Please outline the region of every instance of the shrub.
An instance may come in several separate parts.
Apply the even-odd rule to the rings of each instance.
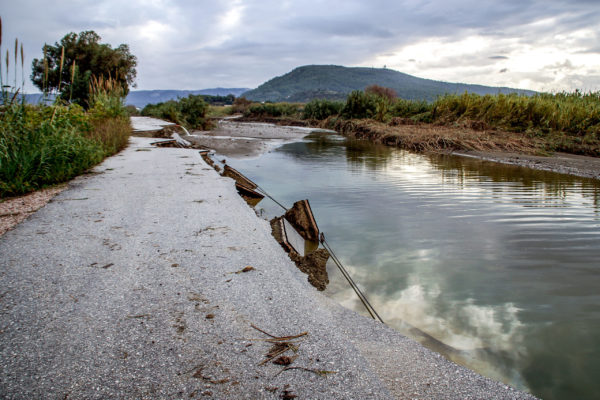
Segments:
[[[208,104],[203,100],[202,96],[190,95],[186,98],[179,99],[179,110],[181,114],[182,120],[180,124],[192,129],[203,129],[206,125],[206,121],[205,117],[208,110]]]
[[[426,101],[414,101],[402,99],[396,99],[393,104],[391,108],[391,113],[393,117],[410,118],[422,114],[427,113],[432,111],[432,105]]]
[[[397,96],[396,92],[393,89],[376,85],[371,85],[365,88],[365,93],[371,95],[388,99],[389,101],[393,101]]]
[[[141,115],[140,112],[136,106],[132,105],[128,105],[124,107],[129,116],[137,116]]]
[[[376,104],[375,97],[367,94],[361,91],[353,91],[348,96],[345,104],[340,114],[345,118],[352,119],[370,118],[375,114],[377,106]]]
[[[263,104],[253,104],[248,108],[244,114],[244,116],[249,117],[292,117],[300,115],[300,107],[298,104],[288,103],[265,103]]]
[[[339,115],[342,110],[344,106],[343,102],[319,99],[312,100],[304,106],[303,115],[303,119],[309,119],[324,120],[329,117]]]
[[[244,97],[238,97],[240,98],[236,98],[233,102],[232,111],[234,113],[242,113],[242,114],[246,112],[252,103],[253,102],[249,100]]]
[[[207,129],[210,125],[206,118],[207,113],[209,108],[208,104],[204,101],[201,95],[190,95],[186,98],[182,98],[177,101],[171,100],[164,103],[150,104],[146,105],[140,114],[144,116],[149,116],[170,121],[184,126],[189,129]]]

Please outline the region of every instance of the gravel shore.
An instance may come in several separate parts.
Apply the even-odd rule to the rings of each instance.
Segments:
[[[150,147],[148,138],[131,138],[132,144],[124,151],[104,161],[90,173],[76,179],[48,204],[0,239],[0,397],[18,399],[43,398],[69,399],[108,398],[252,398],[382,399],[387,398],[516,399],[532,397],[456,365],[381,324],[345,309],[316,291],[271,236],[268,222],[260,219],[236,193],[232,180],[221,177],[204,163],[196,150]],[[252,325],[274,336],[305,335],[291,341],[297,346],[285,353],[292,361],[288,368],[268,362],[261,365],[273,344]]]
[[[539,156],[516,153],[504,152],[459,151],[451,153],[460,156],[477,158],[482,160],[526,167],[529,168],[566,174],[587,178],[600,179],[600,158],[563,153],[556,153],[551,156]]]

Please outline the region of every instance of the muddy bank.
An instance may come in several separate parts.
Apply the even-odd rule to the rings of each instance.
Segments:
[[[483,160],[526,167],[534,169],[554,172],[588,178],[600,179],[600,158],[562,153],[556,153],[551,156],[540,156],[508,152],[463,151],[455,151],[450,154],[461,156],[477,158]]]
[[[197,145],[203,146],[214,150],[218,153],[226,156],[241,157],[254,157],[266,152],[287,142],[297,140],[305,136],[318,128],[292,127],[288,126],[278,126],[268,123],[243,123],[236,120],[222,120],[218,122],[216,129],[209,131],[192,131],[191,135],[182,137]]]

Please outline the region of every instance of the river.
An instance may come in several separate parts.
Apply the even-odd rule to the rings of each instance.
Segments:
[[[228,163],[252,179],[287,206],[300,199],[309,198],[319,226],[339,257],[386,323],[458,363],[546,399],[578,398],[585,399],[600,398],[600,282],[600,185],[597,181],[454,156],[422,155],[329,134],[317,133],[254,158],[229,158]],[[332,263],[328,267],[331,282],[325,293],[347,307],[364,312],[358,300]],[[282,214],[271,201],[265,200],[257,206],[266,216]]]

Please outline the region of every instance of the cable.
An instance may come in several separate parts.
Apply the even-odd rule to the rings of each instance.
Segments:
[[[372,318],[378,320],[382,323],[385,324],[385,323],[365,296],[344,267],[340,260],[338,259],[333,250],[327,241],[323,232],[320,233],[320,241],[330,254],[332,259],[340,271],[354,291],[361,302]],[[256,189],[261,192],[270,199],[287,212],[289,210],[274,198],[265,190],[255,183]]]
[[[342,273],[373,319],[378,319],[381,323],[386,324],[383,320],[379,315],[355,282],[354,281],[341,262],[337,257],[335,253],[325,238],[325,236],[321,231],[321,236],[320,238],[321,242],[331,255],[332,259],[338,268]]]
[[[263,189],[260,186],[256,185],[256,189],[261,192],[270,199],[278,205],[287,212],[288,210],[288,209],[271,196]]]

